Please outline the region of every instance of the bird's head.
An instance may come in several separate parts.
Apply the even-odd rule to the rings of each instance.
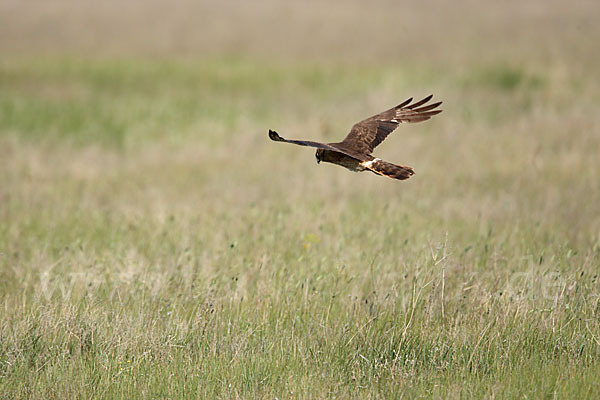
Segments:
[[[317,163],[320,163],[323,159],[323,157],[324,149],[317,149],[315,154],[316,160],[317,158]]]

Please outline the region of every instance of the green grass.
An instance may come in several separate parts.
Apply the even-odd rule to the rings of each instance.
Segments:
[[[467,71],[427,65],[381,66],[258,61],[244,58],[213,57],[206,60],[96,59],[69,57],[3,59],[0,69],[0,398],[416,398],[594,398],[600,396],[600,180],[597,82],[583,87],[556,69],[533,65],[472,63]],[[356,121],[412,96],[426,95],[431,90],[444,102],[444,113],[423,124],[400,128],[376,153],[391,161],[414,166],[417,174],[407,182],[397,182],[328,165],[316,166],[313,151],[270,142],[266,133],[270,127],[289,137],[336,140]]]

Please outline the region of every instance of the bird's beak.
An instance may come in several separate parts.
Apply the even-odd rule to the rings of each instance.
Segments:
[[[317,164],[320,164],[320,161],[322,160],[317,159]]]

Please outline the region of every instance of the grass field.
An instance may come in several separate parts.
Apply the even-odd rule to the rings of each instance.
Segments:
[[[90,5],[73,7],[74,21],[56,24],[69,2],[51,2],[34,11],[7,1],[0,19],[0,346],[0,398],[599,398],[600,390],[600,93],[597,14],[600,9],[593,2],[484,5],[464,0],[451,7],[437,1],[442,17],[430,15],[429,6],[383,3],[370,12],[383,23],[369,25],[361,36],[345,24],[361,19],[366,10],[358,1],[340,11],[328,3],[286,7],[264,0],[249,11],[178,0],[203,16],[206,25],[196,26],[183,9],[162,12],[154,0],[140,14],[108,3],[91,18]],[[416,175],[404,183],[315,162],[313,150],[271,142],[266,135],[269,127],[288,137],[328,141],[340,140],[355,122],[411,97],[431,93],[444,102],[444,112],[426,123],[401,127],[376,150],[376,156],[415,168]],[[240,31],[219,35],[223,14],[237,17]],[[313,33],[324,40],[311,42],[305,35],[330,18],[333,25]],[[394,28],[391,10],[406,12]],[[154,33],[137,19],[157,20]],[[280,16],[294,15],[287,26]]]

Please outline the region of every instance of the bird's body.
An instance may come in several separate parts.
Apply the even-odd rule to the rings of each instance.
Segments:
[[[435,110],[442,102],[425,105],[432,97],[431,95],[420,101],[412,104],[412,98],[395,107],[355,124],[344,140],[340,142],[326,144],[317,142],[285,139],[278,135],[275,131],[269,130],[269,137],[275,141],[279,141],[318,148],[315,155],[318,163],[322,161],[339,165],[355,172],[368,170],[376,174],[386,176],[400,180],[407,179],[414,174],[414,170],[410,167],[393,164],[372,156],[373,149],[379,144],[401,123],[411,123],[425,121],[443,110]]]
[[[366,161],[370,161],[374,158],[368,155],[366,160],[360,160],[356,158],[340,152],[330,150],[318,149],[317,152],[319,152],[319,162],[326,162],[336,164],[346,168],[351,171],[356,172],[360,172],[365,170],[366,168],[363,163]],[[335,146],[338,143],[333,143],[329,145]]]

